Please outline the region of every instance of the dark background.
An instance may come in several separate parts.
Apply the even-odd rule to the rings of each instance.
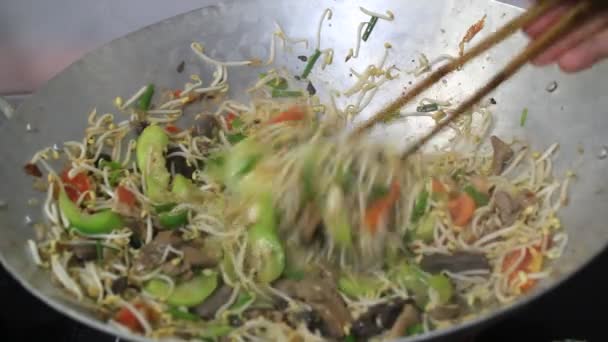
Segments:
[[[523,341],[607,341],[608,320],[602,312],[608,305],[608,252],[604,252],[586,268],[551,293],[537,300],[531,305],[488,327],[468,341],[480,342]],[[0,332],[0,336],[15,341],[30,341],[34,340],[61,341],[114,342],[116,338],[98,332],[70,320],[48,307],[22,289],[4,269],[0,268]]]

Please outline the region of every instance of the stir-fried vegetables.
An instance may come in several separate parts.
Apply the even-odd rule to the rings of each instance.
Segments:
[[[36,264],[50,269],[56,283],[79,300],[95,303],[111,324],[119,324],[146,337],[216,340],[381,340],[413,335],[462,322],[490,306],[507,303],[530,290],[550,272],[548,260],[560,257],[568,241],[557,216],[566,199],[569,183],[551,175],[554,146],[538,154],[521,142],[506,143],[492,135],[488,144],[479,137],[489,136],[492,119],[489,109],[483,106],[453,127],[456,133],[449,145],[403,159],[396,147],[364,135],[354,142],[343,135],[354,117],[364,111],[384,85],[400,76],[399,66],[389,64],[389,42],[378,62],[367,66],[352,66],[352,83],[346,90],[330,90],[328,103],[321,102],[325,84],[321,70],[333,62],[333,48],[321,48],[321,29],[333,12],[327,8],[319,21],[316,43],[300,78],[282,68],[268,69],[253,81],[246,104],[229,97],[228,73],[232,66],[269,68],[276,55],[275,40],[283,46],[303,41],[287,37],[277,22],[267,63],[258,60],[224,61],[213,58],[200,42],[190,45],[197,58],[215,68],[209,79],[193,74],[183,87],[142,86],[124,103],[119,96],[114,102],[121,115],[90,113],[84,138],[41,150],[26,164],[24,171],[35,178],[35,187],[47,191],[42,208],[46,221],[39,224],[40,242],[29,241],[27,246]],[[347,58],[356,58],[362,41],[368,41],[379,20],[392,21],[392,12],[378,13],[361,8],[367,21],[358,26],[356,51],[349,52]],[[416,113],[394,116],[426,116],[440,121],[452,104],[438,99],[422,99]],[[199,114],[180,122],[186,106]],[[468,42],[483,26],[483,19],[465,37]],[[313,84],[308,78],[317,63],[321,63]],[[422,73],[435,63],[426,61]],[[53,160],[61,167],[56,173]]]

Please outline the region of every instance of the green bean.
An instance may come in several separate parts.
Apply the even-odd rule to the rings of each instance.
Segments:
[[[248,239],[251,253],[250,257],[255,265],[257,276],[257,280],[263,283],[269,283],[280,277],[284,270],[285,266],[285,254],[278,233],[276,214],[271,196],[268,194],[262,196],[258,202],[257,208],[257,221],[248,231]]]

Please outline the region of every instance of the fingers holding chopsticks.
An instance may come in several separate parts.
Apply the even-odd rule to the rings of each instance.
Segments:
[[[577,72],[588,68],[605,58],[608,58],[608,10],[603,10],[598,13],[583,23],[575,30],[567,35],[538,57],[532,62],[538,66],[542,66],[554,63],[557,63],[564,72]],[[535,39],[548,29],[558,22],[561,17],[567,12],[574,2],[558,6],[541,17],[523,30],[533,39]]]

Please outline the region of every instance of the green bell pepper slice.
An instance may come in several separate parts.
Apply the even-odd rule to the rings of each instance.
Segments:
[[[428,290],[431,289],[435,290],[439,296],[439,304],[444,304],[450,301],[453,294],[453,286],[449,279],[442,274],[438,274],[432,275],[421,270],[418,266],[405,263],[398,266],[389,272],[389,278],[404,286],[414,294],[415,301],[421,306],[425,306],[429,297]]]
[[[59,194],[59,207],[69,222],[71,227],[82,233],[91,235],[98,234],[107,234],[116,229],[122,228],[124,224],[122,217],[116,213],[108,210],[90,214],[83,213],[75,203],[71,201],[64,190],[61,190]]]
[[[280,277],[285,268],[285,253],[278,234],[278,225],[271,195],[267,194],[261,197],[257,204],[258,216],[257,222],[248,230],[248,239],[251,253],[250,257],[257,272],[257,280],[263,283],[269,283]]]
[[[338,281],[338,289],[343,293],[351,297],[357,298],[362,297],[370,296],[376,292],[382,286],[382,282],[375,277],[368,275],[341,275]]]
[[[323,221],[327,229],[328,234],[332,237],[333,241],[340,247],[344,248],[348,248],[352,247],[352,230],[346,208],[344,206],[344,195],[341,188],[339,186],[335,185],[330,188],[324,208],[323,213]]]
[[[242,178],[253,170],[263,155],[264,149],[254,139],[244,139],[232,147],[225,156],[223,167],[223,181],[228,187],[234,190],[239,189],[239,185]]]
[[[171,176],[166,167],[164,152],[169,142],[169,138],[165,131],[157,125],[150,125],[143,130],[137,141],[136,154],[137,164],[144,177],[146,195],[154,202],[165,202],[171,198],[168,189]]]
[[[434,239],[434,231],[435,225],[437,221],[437,216],[435,212],[431,211],[431,212],[424,216],[420,221],[416,227],[414,235],[416,239],[418,239],[428,243]]]
[[[198,336],[205,341],[214,341],[219,338],[227,335],[235,329],[233,327],[225,323],[216,322],[212,322],[204,326],[203,333]]]
[[[202,273],[187,281],[177,285],[170,294],[169,284],[159,279],[153,279],[146,283],[144,287],[145,291],[157,298],[162,299],[166,299],[167,303],[174,306],[194,307],[201,303],[214,292],[218,284],[218,272],[210,270],[204,270]]]

